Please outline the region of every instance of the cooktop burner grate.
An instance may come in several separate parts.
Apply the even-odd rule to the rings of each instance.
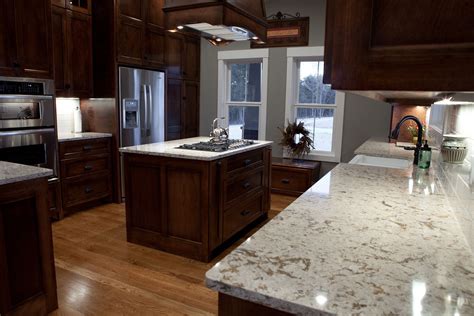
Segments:
[[[200,151],[223,152],[229,150],[241,148],[249,146],[256,143],[252,140],[226,140],[228,141],[218,143],[212,142],[202,142],[190,144],[184,144],[179,146],[178,148],[181,149],[196,150]]]

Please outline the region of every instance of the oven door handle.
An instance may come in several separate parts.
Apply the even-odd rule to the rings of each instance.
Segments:
[[[49,100],[53,100],[53,96],[47,95],[0,95],[0,99],[14,99],[27,100],[42,101]]]
[[[4,131],[0,131],[0,137],[5,136],[27,135],[33,134],[37,134],[54,133],[56,129],[52,128],[42,128],[40,129],[32,129],[24,130]]]

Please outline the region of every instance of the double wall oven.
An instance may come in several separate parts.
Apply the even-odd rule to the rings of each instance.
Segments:
[[[57,145],[55,123],[54,88],[53,80],[42,80],[0,77],[0,160],[30,165],[52,169],[57,177]]]

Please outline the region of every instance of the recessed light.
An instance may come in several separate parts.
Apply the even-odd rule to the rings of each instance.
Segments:
[[[177,32],[177,29],[171,29],[169,30],[167,31],[173,33]]]
[[[256,36],[254,36],[253,35],[252,40],[258,40],[260,39]]]
[[[180,25],[176,27],[178,28],[176,29],[180,30],[184,29],[184,26]]]
[[[217,42],[221,42],[223,40],[221,38],[217,38],[215,39]]]

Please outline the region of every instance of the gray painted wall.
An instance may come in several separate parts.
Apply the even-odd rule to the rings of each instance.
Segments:
[[[346,99],[344,123],[342,161],[347,162],[352,158],[353,152],[363,141],[372,136],[387,136],[390,123],[391,108],[388,104],[368,99],[357,95],[347,94]],[[285,123],[286,66],[286,48],[271,48],[269,55],[268,89],[267,110],[267,121],[266,138],[275,142],[273,149],[273,156],[281,156],[283,152],[281,147],[277,145],[280,139],[280,133],[277,127],[283,127]],[[201,88],[200,135],[208,135],[212,121],[217,115],[217,86],[218,69],[217,55],[219,50],[229,50],[250,49],[250,42],[234,43],[218,49],[202,39],[201,44]],[[279,11],[292,14],[300,12],[302,16],[310,16],[310,33],[309,46],[324,46],[326,0],[266,0],[267,16]],[[323,174],[330,170],[336,164],[324,163],[322,167]],[[377,118],[373,123],[369,118]]]

